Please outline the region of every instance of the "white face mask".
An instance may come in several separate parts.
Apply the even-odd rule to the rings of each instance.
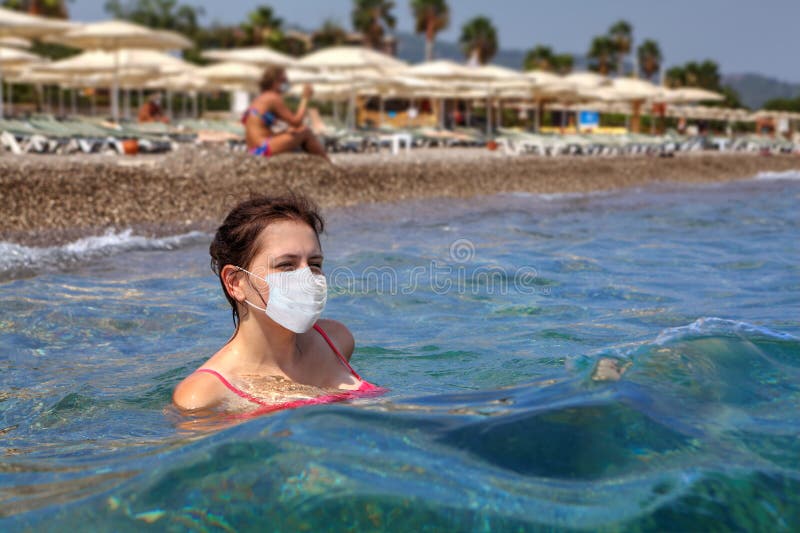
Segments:
[[[280,325],[296,333],[302,333],[308,331],[315,323],[323,311],[327,298],[327,287],[325,275],[314,274],[309,267],[292,271],[269,274],[265,277],[258,276],[242,268],[236,267],[248,274],[266,282],[269,287],[269,293],[265,309],[260,307],[245,299],[246,303],[254,308],[265,312],[267,316]]]

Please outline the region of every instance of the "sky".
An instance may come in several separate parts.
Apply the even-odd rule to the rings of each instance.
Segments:
[[[636,44],[649,37],[660,44],[666,67],[692,60],[713,59],[719,63],[722,72],[728,74],[759,73],[785,81],[800,82],[800,61],[798,57],[797,25],[800,20],[800,0],[642,0],[449,0],[452,24],[437,38],[457,42],[463,22],[475,16],[488,15],[497,26],[501,48],[527,49],[539,43],[551,46],[558,52],[585,53],[593,36],[603,33],[617,20],[624,18],[633,24]],[[219,22],[232,24],[243,21],[247,13],[258,5],[269,5],[288,25],[311,29],[319,26],[327,19],[333,19],[349,29],[352,0],[178,0],[183,3],[201,7],[206,11],[201,23]],[[73,19],[88,21],[109,18],[103,8],[105,0],[74,0],[67,4]],[[398,31],[413,31],[413,23],[408,0],[395,0]]]

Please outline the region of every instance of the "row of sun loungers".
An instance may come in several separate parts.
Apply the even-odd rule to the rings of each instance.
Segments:
[[[721,137],[685,136],[679,135],[674,132],[659,136],[631,134],[622,135],[536,134],[519,130],[501,130],[495,140],[505,154],[516,155],[525,153],[546,156],[569,155],[603,155],[607,156],[630,155],[652,155],[669,156],[678,152],[697,152],[707,150],[770,153],[774,154],[800,152],[800,145],[785,140],[764,138],[753,135],[731,139]]]
[[[330,152],[363,152],[389,150],[394,153],[415,148],[466,146],[483,147],[493,140],[506,155],[533,154],[543,156],[578,155],[597,156],[640,155],[670,155],[675,153],[708,150],[747,152],[791,153],[800,151],[800,145],[785,140],[764,138],[753,135],[733,138],[681,136],[674,132],[659,136],[630,134],[624,135],[539,134],[515,129],[501,129],[491,138],[479,130],[469,128],[445,129],[432,127],[401,129],[386,128],[352,129],[312,114],[311,126]],[[183,143],[224,143],[234,150],[245,150],[244,131],[241,124],[232,121],[187,119],[174,124],[154,123],[127,123],[115,124],[89,117],[57,118],[47,115],[0,119],[0,146],[13,153],[97,153],[126,154],[125,140],[136,139],[139,153],[158,153],[176,149]]]

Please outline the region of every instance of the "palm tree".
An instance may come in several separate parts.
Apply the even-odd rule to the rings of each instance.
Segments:
[[[347,33],[335,20],[327,19],[320,28],[312,34],[312,44],[314,49],[318,49],[342,44],[346,39]]]
[[[597,36],[592,41],[588,56],[591,60],[593,69],[604,75],[608,75],[613,66],[614,62],[616,46],[612,39],[606,36]]]
[[[425,45],[425,60],[430,62],[433,58],[435,36],[439,32],[447,28],[449,24],[449,9],[446,0],[412,0],[411,5],[412,10],[416,23],[415,31],[418,33],[425,33],[426,44]]]
[[[524,66],[525,70],[537,70],[550,71],[555,70],[555,55],[551,47],[542,45],[537,45],[526,53],[524,61]]]
[[[463,25],[459,42],[466,57],[472,58],[476,57],[479,63],[484,64],[490,61],[492,57],[496,54],[498,47],[497,31],[488,17],[478,16],[467,22]]]
[[[620,77],[624,74],[624,58],[631,52],[632,40],[632,35],[633,29],[630,23],[624,20],[620,20],[612,25],[609,30],[609,35],[614,46],[614,54],[617,65],[617,72]]]
[[[645,78],[650,79],[661,69],[662,55],[658,43],[653,40],[647,39],[637,49],[637,54],[640,72],[644,74]]]
[[[566,53],[562,54],[558,54],[554,56],[553,61],[554,70],[560,74],[567,74],[571,72],[573,68],[574,62],[574,56],[571,54]]]
[[[374,49],[378,49],[382,48],[385,30],[384,25],[389,29],[394,29],[396,23],[396,19],[392,13],[395,3],[391,0],[354,0],[353,9],[351,13],[354,28],[365,36],[366,43]]]

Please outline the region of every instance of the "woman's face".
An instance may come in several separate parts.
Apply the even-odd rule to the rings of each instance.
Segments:
[[[309,267],[314,274],[322,274],[323,256],[319,241],[313,229],[305,222],[294,220],[279,220],[268,225],[259,235],[257,244],[259,251],[252,261],[248,270],[259,276]]]

